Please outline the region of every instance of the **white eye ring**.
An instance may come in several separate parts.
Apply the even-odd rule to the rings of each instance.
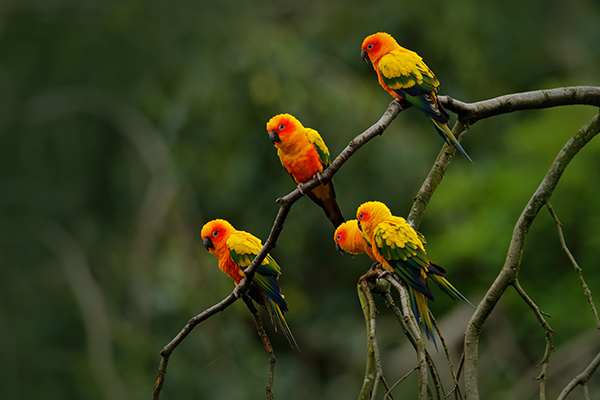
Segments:
[[[218,231],[213,231],[212,236],[215,237],[218,235]]]
[[[367,47],[368,50],[371,50],[373,48],[373,44],[369,44]]]
[[[283,124],[282,123],[279,127],[279,131],[283,131],[281,130],[285,129],[285,125]]]

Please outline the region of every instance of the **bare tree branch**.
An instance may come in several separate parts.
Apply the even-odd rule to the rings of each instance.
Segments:
[[[452,130],[453,134],[459,142],[471,125],[482,119],[515,111],[522,110],[546,108],[564,105],[574,105],[579,104],[583,105],[600,106],[600,87],[578,86],[511,94],[476,103],[464,103],[448,96],[439,96],[440,101],[444,107],[457,114],[458,119]],[[427,205],[433,194],[442,180],[455,151],[454,147],[446,144],[441,150],[434,164],[419,190],[407,219],[407,220],[416,230],[420,223]]]
[[[573,266],[578,276],[581,285],[587,298],[595,318],[598,329],[600,329],[600,323],[599,316],[593,301],[591,291],[583,278],[583,274],[582,270],[579,266],[574,257],[568,248],[563,234],[562,228],[562,224],[559,220],[554,210],[549,201],[547,201],[546,206],[556,223],[560,241],[563,250],[567,255]]]
[[[513,284],[518,275],[525,239],[531,225],[540,210],[551,195],[568,164],[573,158],[600,130],[600,115],[597,114],[568,141],[558,154],[540,185],[523,210],[515,226],[505,263],[496,279],[476,309],[467,327],[465,334],[465,395],[468,400],[479,400],[479,393],[477,381],[478,345],[481,329],[507,287]]]
[[[257,333],[263,342],[265,349],[269,356],[269,371],[267,384],[266,391],[267,396],[267,400],[273,400],[274,398],[273,391],[274,371],[276,360],[272,346],[261,321],[260,316],[253,302],[249,297],[245,295],[243,299],[253,317],[254,322],[257,329]]]
[[[483,101],[474,103],[464,103],[447,96],[439,96],[439,100],[445,108],[455,113],[469,126],[482,119],[490,117],[522,110],[539,109],[567,105],[585,105],[600,106],[600,87],[582,86],[576,86],[526,92],[514,94],[506,95]]]
[[[419,326],[411,309],[409,291],[407,284],[403,281],[398,281],[391,276],[387,276],[386,279],[399,291],[403,314],[409,330],[414,339],[414,344],[417,354],[419,370],[418,399],[423,400],[427,399],[428,384],[427,371],[428,364],[427,363],[426,348],[420,332]]]
[[[377,392],[378,382],[381,380],[385,386],[387,392],[383,399],[392,398],[389,394],[390,390],[384,378],[377,341],[376,328],[376,317],[377,311],[367,279],[376,276],[380,273],[371,271],[361,277],[357,286],[358,293],[365,320],[367,332],[367,363],[363,385],[358,397],[359,400],[375,399]]]
[[[539,308],[527,294],[524,289],[520,285],[518,279],[515,279],[512,284],[517,292],[529,306],[533,311],[536,317],[545,331],[546,335],[546,346],[544,355],[542,360],[538,366],[542,364],[542,371],[538,377],[536,377],[540,382],[540,400],[546,400],[546,379],[551,353],[554,349],[553,344],[553,332],[554,332],[545,319],[543,313]]]
[[[418,351],[416,340],[412,332],[408,327],[407,322],[409,318],[415,318],[411,309],[411,316],[404,316],[402,311],[396,305],[388,289],[386,293],[378,293],[383,296],[387,307],[393,312],[401,326],[403,331],[416,351]],[[441,379],[432,358],[427,350],[425,348],[425,354],[428,366],[436,392],[436,396],[439,400],[445,398]],[[389,391],[391,391],[399,382],[396,382]],[[419,365],[415,368],[418,369]]]
[[[557,400],[565,400],[569,393],[578,385],[582,385],[587,399],[590,399],[589,394],[587,391],[587,383],[591,377],[595,372],[600,365],[600,352],[582,373],[576,376],[565,388],[560,394]]]
[[[440,340],[444,349],[445,354],[454,383],[454,384],[449,393],[443,397],[447,398],[452,392],[456,392],[456,399],[461,398],[462,400],[463,396],[458,383],[458,378],[454,368],[446,341],[432,312],[430,310],[430,317]]]

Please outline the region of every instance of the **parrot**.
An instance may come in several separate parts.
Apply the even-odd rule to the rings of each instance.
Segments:
[[[201,237],[205,248],[217,258],[219,268],[232,279],[237,286],[244,276],[244,269],[248,267],[262,248],[261,240],[247,232],[235,229],[228,221],[221,219],[216,219],[206,223],[201,230]],[[267,310],[275,330],[279,327],[292,347],[299,349],[295,339],[285,319],[283,314],[289,311],[285,298],[279,286],[278,281],[281,271],[280,267],[269,253],[255,272],[249,294],[251,298]]]
[[[364,239],[361,232],[358,227],[358,222],[356,219],[352,219],[345,222],[338,226],[334,234],[334,240],[337,250],[342,254],[345,252],[352,255],[361,254],[367,254],[372,260],[377,261],[371,247]]]
[[[446,272],[442,267],[431,262],[424,247],[424,237],[409,225],[404,218],[393,216],[390,210],[384,203],[376,201],[369,201],[359,206],[356,214],[359,228],[365,240],[371,247],[376,259],[387,271],[394,272],[407,283],[411,289],[411,299],[417,322],[420,316],[427,336],[435,342],[427,303],[427,299],[434,301],[434,296],[428,285],[428,279],[432,280],[441,290],[455,300],[461,300],[473,305],[451,284],[443,276]]]
[[[299,120],[289,114],[280,114],[273,117],[267,122],[267,129],[270,140],[277,149],[277,153],[283,166],[292,177],[297,184],[300,192],[304,194],[302,184],[315,177],[320,180],[320,175],[330,164],[330,153],[323,140],[316,130],[304,127]],[[326,184],[321,184],[307,193],[308,197],[321,207],[327,217],[336,228],[345,221],[337,201],[332,179]]]
[[[365,62],[371,63],[378,76],[379,84],[396,99],[404,99],[425,113],[439,134],[449,145],[453,145],[466,159],[473,162],[469,156],[447,126],[449,116],[440,103],[437,96],[439,81],[417,53],[401,47],[391,35],[383,32],[379,32],[366,37],[361,46],[361,55]]]

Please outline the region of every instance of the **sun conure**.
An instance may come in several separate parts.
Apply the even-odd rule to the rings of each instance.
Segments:
[[[267,124],[267,129],[271,141],[277,149],[277,153],[283,166],[296,182],[300,191],[304,193],[302,184],[310,180],[314,177],[320,178],[320,174],[330,165],[330,153],[319,133],[314,129],[306,128],[293,116],[289,114],[279,114],[270,119]],[[330,181],[326,184],[321,184],[305,194],[324,210],[326,217],[337,227],[345,221],[336,199],[333,181]]]
[[[434,296],[429,287],[428,280],[432,280],[440,289],[454,299],[471,303],[442,276],[447,272],[441,267],[430,261],[424,247],[424,237],[409,225],[404,218],[394,216],[385,204],[375,201],[370,201],[362,204],[357,210],[358,226],[367,243],[371,245],[376,260],[387,270],[395,273],[407,283],[412,290],[411,294],[413,307],[417,320],[421,317],[427,337],[435,341],[428,309],[427,299],[434,300]]]
[[[205,248],[218,258],[218,267],[225,273],[238,285],[244,275],[244,269],[250,265],[262,247],[260,239],[245,231],[236,230],[228,221],[221,219],[215,219],[205,224],[200,232]],[[290,311],[278,283],[281,270],[279,266],[271,256],[267,255],[255,272],[249,294],[251,298],[266,309],[276,331],[279,326],[292,347],[298,348],[297,344],[283,314]]]
[[[438,133],[449,145],[453,145],[465,158],[473,162],[447,126],[449,116],[438,100],[436,92],[438,91],[439,81],[417,53],[401,47],[391,35],[380,31],[365,38],[361,47],[361,55],[365,62],[371,62],[377,74],[380,85],[396,99],[404,99],[422,111],[426,114]]]

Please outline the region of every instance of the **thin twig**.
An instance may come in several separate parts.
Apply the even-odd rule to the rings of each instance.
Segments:
[[[385,393],[384,398],[384,399],[389,395],[390,395],[393,389],[404,380],[410,376],[413,372],[419,369],[419,367],[418,365],[413,368],[406,374],[390,387],[390,389]]]
[[[417,353],[418,349],[415,338],[412,332],[407,326],[406,321],[411,317],[407,316],[406,320],[402,312],[395,303],[389,291],[387,293],[381,294],[384,298],[384,301],[387,307],[393,312],[401,326],[403,331]],[[431,356],[425,348],[425,353],[429,370],[431,374],[432,380],[436,389],[436,394],[439,399],[444,397],[441,379]]]
[[[414,338],[419,368],[419,374],[418,397],[419,400],[426,400],[427,398],[428,385],[427,370],[427,358],[425,345],[421,335],[418,323],[411,309],[409,291],[408,287],[404,281],[399,282],[391,276],[387,276],[386,279],[398,290],[400,297],[402,309],[407,326]]]
[[[267,334],[261,321],[260,316],[258,312],[251,299],[247,296],[243,296],[243,299],[253,317],[254,322],[257,329],[257,332],[262,341],[265,348],[269,356],[269,365],[270,363],[267,385],[266,390],[267,396],[267,400],[273,400],[274,398],[273,393],[274,371],[276,360],[273,349]]]
[[[573,266],[578,276],[581,285],[587,298],[595,318],[598,329],[600,329],[600,321],[597,310],[593,301],[591,291],[585,281],[583,275],[582,268],[580,268],[574,257],[568,248],[563,234],[562,228],[562,224],[555,213],[553,208],[549,201],[546,201],[546,206],[554,220],[557,226],[558,233],[561,244],[563,250],[567,255]]]
[[[459,387],[458,380],[451,357],[449,351],[447,344],[439,326],[430,310],[430,317],[432,321],[434,327],[442,344],[449,367],[454,383],[454,384],[450,391],[445,397],[449,397],[452,392],[455,392],[458,398],[462,399],[463,397]]]
[[[383,374],[377,341],[376,328],[376,318],[377,310],[366,278],[379,274],[375,272],[370,272],[360,277],[357,289],[363,312],[367,330],[367,364],[362,388],[358,395],[359,400],[368,398],[375,399],[376,394],[379,381],[381,381],[389,393],[389,388]]]
[[[533,311],[536,317],[545,331],[546,335],[546,346],[543,358],[538,367],[541,365],[542,369],[541,374],[534,379],[540,380],[540,400],[546,400],[546,382],[547,372],[549,365],[551,352],[554,350],[553,343],[553,334],[554,332],[545,319],[544,314],[522,288],[517,278],[512,283],[512,285],[521,297]]]
[[[600,365],[600,352],[582,373],[573,378],[560,394],[557,400],[565,400],[569,393],[578,385],[582,385],[586,399],[590,399],[587,384],[587,383],[591,377],[595,372]]]

